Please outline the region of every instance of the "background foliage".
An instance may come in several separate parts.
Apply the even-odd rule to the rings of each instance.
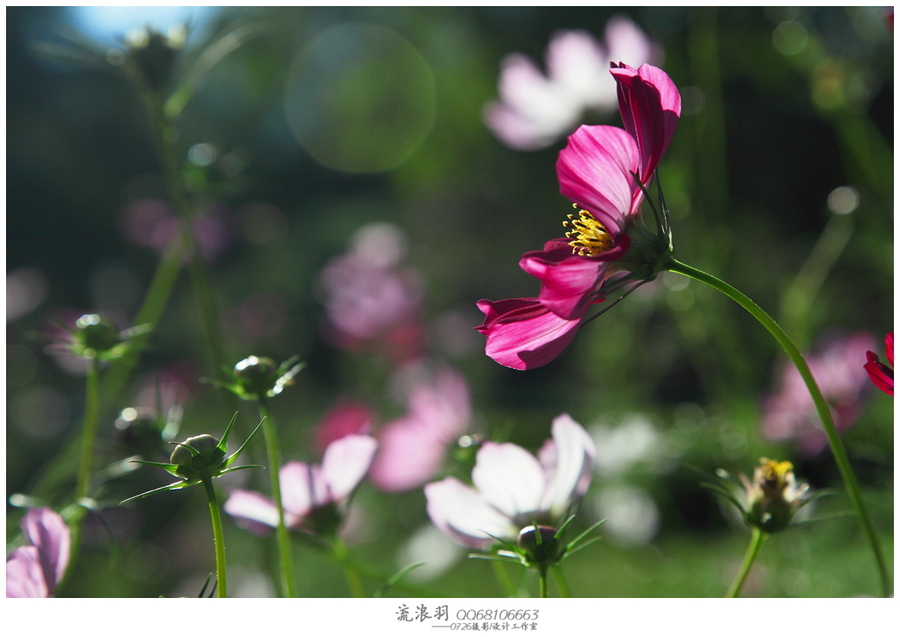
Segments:
[[[556,29],[585,29],[599,37],[612,14],[628,14],[664,49],[664,68],[684,93],[684,117],[659,172],[673,216],[676,256],[736,285],[779,320],[804,349],[831,335],[869,331],[879,342],[893,326],[893,30],[883,10],[856,8],[331,8],[226,8],[207,14],[184,49],[186,60],[235,19],[261,23],[265,32],[221,60],[185,111],[180,126],[183,152],[207,143],[216,156],[189,163],[188,183],[219,232],[218,252],[204,261],[220,318],[220,347],[231,364],[251,354],[308,361],[296,384],[272,403],[285,459],[316,460],[313,429],[337,399],[365,400],[385,423],[405,410],[391,388],[391,362],[379,352],[344,352],[325,337],[317,274],[348,247],[353,231],[375,220],[396,224],[409,238],[405,265],[418,272],[424,289],[422,316],[429,359],[460,369],[472,387],[475,432],[508,438],[533,450],[548,436],[551,419],[565,410],[584,425],[625,432],[630,418],[649,423],[653,444],[619,436],[620,468],[598,474],[583,508],[583,525],[604,516],[603,494],[645,531],[614,532],[563,565],[573,594],[580,596],[721,596],[737,567],[748,538],[681,463],[748,473],[760,455],[789,459],[815,487],[839,490],[819,506],[817,517],[849,510],[830,454],[802,455],[791,441],[768,441],[760,430],[762,400],[775,389],[779,352],[767,333],[727,299],[682,278],[663,276],[584,329],[557,362],[523,373],[500,367],[484,355],[475,300],[534,295],[538,286],[515,265],[522,253],[557,235],[569,205],[559,194],[553,165],[562,142],[541,152],[521,153],[501,146],[482,122],[482,107],[494,97],[501,56],[518,50],[538,61]],[[101,310],[128,326],[159,259],[126,217],[139,201],[165,202],[164,186],[144,108],[135,88],[110,69],[84,69],[36,56],[34,41],[54,41],[52,24],[77,21],[76,8],[7,8],[7,496],[24,492],[56,506],[65,504],[74,472],[65,452],[83,409],[83,377],[44,351],[48,317]],[[214,561],[202,493],[187,489],[104,511],[116,542],[94,521],[67,596],[195,596]],[[855,521],[849,517],[786,532],[767,544],[745,594],[767,596],[844,596],[876,594],[875,568]],[[221,377],[207,356],[189,278],[183,275],[117,409],[140,402],[139,391],[160,374],[176,374],[186,385],[182,435],[222,432],[235,408],[242,411],[240,441],[256,423],[254,411],[198,379]],[[845,440],[889,554],[893,539],[893,419],[891,399],[871,390]],[[353,536],[353,554],[386,575],[401,568],[409,535],[427,525],[422,490],[389,496],[366,484],[355,498],[365,522]],[[791,287],[833,215],[827,196],[841,185],[855,188],[860,205],[840,221],[849,238],[815,294],[788,298]],[[225,520],[234,595],[271,595],[273,585],[261,567],[274,559],[272,546]],[[489,563],[462,558],[437,577],[393,589],[391,595],[501,596]],[[338,567],[317,549],[297,539],[295,553],[303,596],[343,596],[347,589]],[[344,23],[378,26],[366,37],[393,32],[409,45],[395,56],[354,64],[353,46],[321,35]],[[109,504],[164,482],[146,468],[107,484]],[[102,456],[107,463],[126,456],[109,412],[102,422]],[[407,99],[378,114],[379,93],[403,85]],[[325,83],[335,102],[318,106],[306,91],[312,82]],[[7,506],[7,539],[14,542],[22,510]],[[310,79],[324,55],[335,74]],[[256,462],[265,456],[259,438],[246,452]]]

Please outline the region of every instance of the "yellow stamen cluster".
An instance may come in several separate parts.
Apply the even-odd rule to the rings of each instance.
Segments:
[[[603,225],[587,210],[579,209],[577,219],[574,214],[568,214],[568,220],[563,222],[563,226],[573,228],[566,233],[566,237],[570,239],[569,245],[573,247],[573,254],[581,256],[597,256],[615,247],[615,240]]]
[[[788,473],[792,472],[793,466],[791,462],[787,461],[779,462],[765,458],[760,459],[761,464],[758,469],[761,478],[763,482],[763,489],[768,490],[779,491],[783,490],[786,483],[786,477]]]

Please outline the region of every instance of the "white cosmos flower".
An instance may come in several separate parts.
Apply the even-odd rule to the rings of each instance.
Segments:
[[[617,85],[609,73],[610,61],[623,61],[635,68],[657,57],[654,45],[634,22],[623,16],[614,16],[607,24],[602,44],[584,30],[561,31],[555,34],[548,45],[545,58],[547,74],[543,73],[531,59],[519,53],[511,53],[503,58],[498,83],[499,100],[488,103],[484,110],[484,118],[487,125],[504,144],[518,150],[535,150],[546,147],[572,131],[581,123],[585,111],[612,112],[617,106]]]
[[[473,488],[452,477],[426,485],[427,510],[434,525],[459,544],[483,550],[496,541],[494,537],[514,541],[522,528],[536,522],[557,527],[562,524],[584,495],[590,485],[595,448],[592,440],[585,430],[566,413],[553,420],[552,438],[543,445],[537,458],[515,444],[486,442],[478,452],[472,475]]]

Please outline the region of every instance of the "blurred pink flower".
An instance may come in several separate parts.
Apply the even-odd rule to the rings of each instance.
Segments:
[[[321,273],[317,282],[319,291],[326,308],[330,336],[337,346],[349,350],[356,350],[380,341],[396,361],[415,357],[421,348],[422,335],[419,326],[419,312],[421,297],[419,278],[412,270],[399,268],[406,250],[402,231],[389,223],[376,223],[365,226],[358,231],[348,252],[328,263]]]
[[[420,486],[433,477],[440,468],[449,447],[468,429],[471,418],[471,405],[468,387],[463,376],[450,369],[443,369],[438,372],[434,382],[421,382],[411,391],[406,415],[385,425],[376,435],[379,442],[379,447],[369,473],[372,483],[381,490],[389,492],[406,491]]]
[[[368,471],[377,446],[375,439],[364,435],[348,435],[332,442],[325,451],[321,465],[292,461],[281,467],[279,473],[286,526],[294,530],[316,533],[332,533],[345,514],[348,500]],[[230,495],[223,508],[241,524],[256,533],[264,533],[277,525],[277,510],[273,500],[254,491],[235,489]]]
[[[636,70],[623,64],[614,64],[611,72],[618,84],[620,110],[626,129],[608,126],[582,126],[571,135],[556,164],[561,193],[575,203],[578,213],[569,215],[567,236],[546,242],[543,250],[524,254],[519,263],[521,268],[541,281],[539,297],[477,302],[485,317],[484,323],[476,328],[487,337],[486,354],[499,363],[518,370],[535,368],[553,361],[570,343],[593,303],[603,301],[601,287],[631,246],[625,231],[639,213],[643,195],[641,186],[649,183],[674,134],[681,113],[681,98],[672,80],[661,70],[646,64]]]
[[[460,545],[484,550],[496,541],[494,537],[514,541],[522,528],[535,523],[558,527],[564,523],[590,487],[595,448],[591,438],[584,429],[567,414],[562,414],[552,421],[552,440],[545,441],[536,458],[516,444],[485,442],[477,454],[472,476],[473,489],[452,476],[425,486],[428,514],[437,528]]]
[[[179,230],[181,222],[173,207],[165,200],[153,198],[138,198],[129,202],[122,216],[122,229],[127,238],[136,244],[150,247],[160,253],[164,252]],[[230,246],[232,239],[223,208],[217,204],[209,203],[192,218],[192,230],[194,239],[199,247],[201,256],[207,261],[213,262]]]
[[[891,366],[889,367],[880,362],[878,355],[871,351],[866,351],[867,362],[864,367],[872,383],[882,391],[892,396],[894,395],[893,364],[894,364],[893,349],[893,332],[890,332],[885,339],[885,354],[887,359]]]
[[[322,454],[332,442],[351,434],[370,434],[373,421],[373,414],[367,405],[359,402],[345,402],[337,405],[330,410],[316,429],[316,446]]]
[[[652,61],[656,49],[645,34],[627,17],[615,16],[607,23],[604,43],[600,43],[588,32],[580,30],[557,32],[551,40],[546,51],[546,75],[527,57],[516,52],[503,57],[498,87],[501,101],[492,101],[484,107],[484,120],[501,142],[516,150],[534,150],[547,147],[572,130],[581,122],[586,111],[609,112],[616,106],[616,87],[607,74],[610,60],[628,59],[636,66]]]
[[[30,544],[14,549],[7,558],[7,598],[41,598],[50,596],[65,573],[70,558],[70,532],[62,517],[50,509],[43,507],[28,510],[21,523],[23,534]]]
[[[865,358],[866,351],[874,347],[876,339],[869,333],[858,333],[848,337],[833,339],[816,352],[806,356],[806,361],[824,397],[830,406],[835,425],[839,432],[844,432],[853,424],[859,415],[863,394],[868,384],[868,372],[858,363]],[[794,366],[783,362],[778,378],[778,393],[768,397],[763,404],[762,430],[766,438],[773,440],[795,439],[801,451],[810,456],[819,453],[827,444],[815,407],[806,385]]]

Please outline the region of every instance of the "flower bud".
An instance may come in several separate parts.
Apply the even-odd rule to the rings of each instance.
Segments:
[[[531,525],[520,530],[517,540],[517,546],[522,550],[529,565],[536,567],[547,567],[556,564],[561,557],[559,553],[559,542],[556,537],[557,529],[542,525]]]
[[[76,329],[73,333],[73,352],[78,353],[88,358],[96,358],[98,354],[104,354],[120,343],[120,336],[114,324],[108,319],[96,314],[86,314],[76,320]]]
[[[127,407],[121,411],[115,422],[115,427],[118,432],[118,439],[128,448],[146,457],[155,455],[160,449],[164,448],[165,439],[163,434],[165,425],[151,410],[144,408]]]
[[[201,435],[192,437],[177,445],[170,458],[171,465],[175,465],[174,473],[188,479],[200,478],[204,472],[211,473],[221,465],[225,454],[219,447],[219,440],[208,434]]]
[[[255,399],[266,396],[276,384],[280,375],[278,366],[271,358],[251,356],[235,364],[233,374],[243,393],[250,399]]]
[[[144,76],[149,87],[158,92],[162,90],[168,83],[178,58],[178,52],[183,42],[183,36],[179,35],[175,37],[167,36],[153,30],[140,29],[129,34],[127,55]]]

